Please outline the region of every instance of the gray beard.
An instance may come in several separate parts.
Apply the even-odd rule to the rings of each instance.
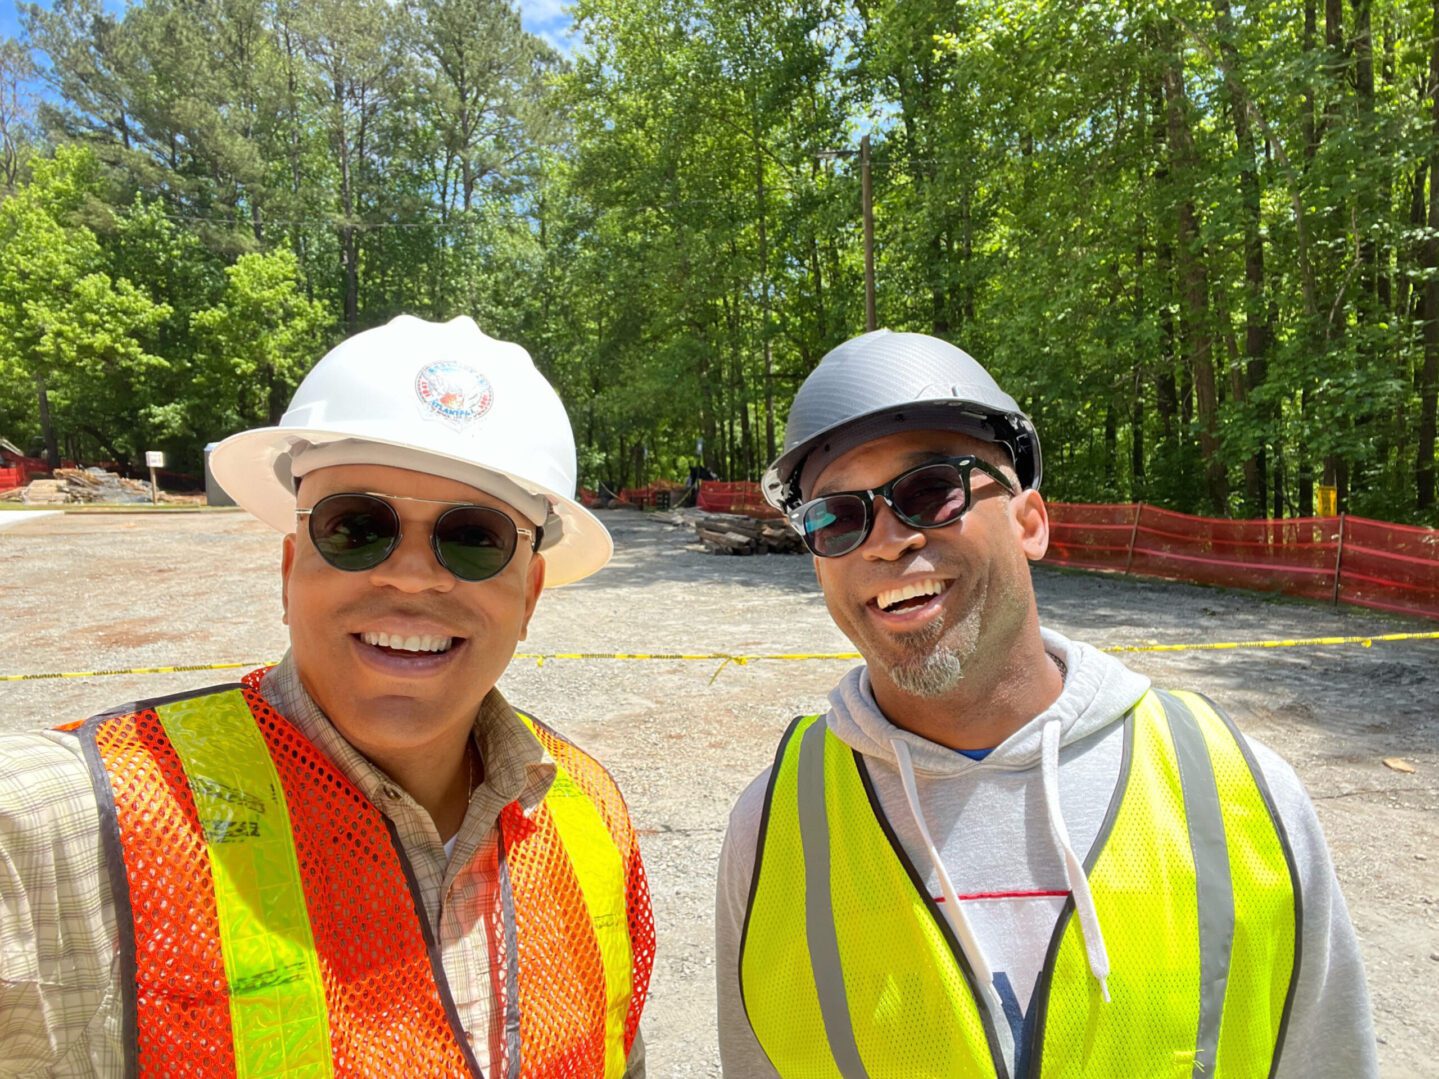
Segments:
[[[941,641],[944,630],[944,619],[940,617],[920,631],[916,632],[906,640],[909,656],[891,665],[886,673],[897,689],[911,696],[930,698],[944,696],[957,688],[963,677],[963,664],[958,653]]]
[[[888,672],[891,680],[900,691],[912,696],[927,698],[941,697],[955,690],[963,678],[963,668],[960,658],[948,649],[940,647],[922,656],[895,665]]]

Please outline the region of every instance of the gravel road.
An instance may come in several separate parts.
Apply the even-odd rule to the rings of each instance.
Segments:
[[[1243,729],[1281,751],[1298,769],[1316,802],[1364,949],[1386,1078],[1432,1076],[1439,1051],[1439,738],[1439,641],[1294,648],[1135,653],[1125,660],[1161,685],[1200,690],[1225,705]],[[652,1077],[718,1076],[713,1030],[712,879],[728,806],[745,783],[767,763],[789,718],[819,708],[847,661],[761,662],[554,660],[514,662],[501,685],[510,698],[563,730],[604,760],[620,781],[639,825],[655,901],[660,950],[645,1027]],[[242,513],[57,515],[0,530],[0,673],[41,673],[274,659],[286,645],[279,614],[279,538]],[[851,647],[828,620],[807,556],[730,558],[704,555],[686,532],[652,516],[614,510],[603,516],[616,538],[616,560],[600,575],[543,597],[524,652],[839,652]],[[1227,591],[1039,568],[1034,575],[1045,623],[1101,646],[1304,638],[1435,630],[1432,624]],[[232,672],[0,682],[0,730],[51,725],[112,706],[232,678]],[[1393,771],[1383,759],[1408,760],[1415,772]]]

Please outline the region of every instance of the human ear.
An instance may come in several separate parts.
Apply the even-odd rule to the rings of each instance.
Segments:
[[[524,610],[518,640],[527,640],[528,626],[537,604],[538,598],[544,586],[546,568],[544,556],[536,553],[531,556],[530,564],[526,572],[524,603]]]
[[[1043,498],[1036,489],[1023,490],[1010,501],[1010,517],[1021,548],[1029,561],[1041,561],[1048,549],[1049,531],[1047,511]]]

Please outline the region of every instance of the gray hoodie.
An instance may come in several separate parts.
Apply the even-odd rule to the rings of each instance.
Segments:
[[[979,761],[893,726],[878,709],[864,666],[850,671],[830,694],[826,724],[841,740],[864,755],[884,814],[934,897],[956,892],[964,917],[950,920],[982,984],[987,970],[994,985],[981,1005],[991,1009],[1011,1074],[1025,1065],[1025,1018],[1057,920],[1072,891],[1083,922],[1088,887],[1079,866],[1092,847],[1119,779],[1124,716],[1149,687],[1149,680],[1093,647],[1044,630],[1045,647],[1066,668],[1064,691],[1054,703]],[[1266,746],[1249,740],[1287,831],[1302,881],[1303,917],[1298,983],[1277,1074],[1280,1079],[1357,1079],[1377,1075],[1372,1017],[1356,940],[1313,807],[1293,770]],[[739,951],[769,770],[745,789],[733,809],[720,860],[716,910],[718,1021],[723,1073],[733,1079],[777,1076],[748,1026],[739,990]],[[1094,977],[1105,976],[1102,924],[1093,923],[1084,934]],[[1042,758],[1057,760],[1057,801],[1046,797]]]

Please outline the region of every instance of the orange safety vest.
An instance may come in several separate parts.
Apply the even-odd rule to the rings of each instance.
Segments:
[[[455,1008],[411,870],[392,825],[318,749],[265,701],[258,691],[263,668],[234,684],[137,704],[91,718],[77,728],[98,797],[117,915],[128,1074],[428,1076],[480,1075]],[[500,813],[500,887],[504,916],[486,917],[496,999],[506,1032],[491,1074],[536,1079],[609,1079],[622,1074],[645,1000],[654,951],[653,917],[635,835],[617,787],[598,763],[539,723],[522,716],[557,764],[557,780],[541,806],[528,816],[513,802]]]

